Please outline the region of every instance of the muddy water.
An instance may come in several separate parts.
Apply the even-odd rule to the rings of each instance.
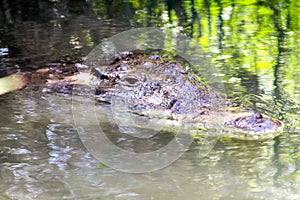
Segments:
[[[285,198],[296,199],[300,197],[298,186],[298,142],[297,129],[292,132],[286,132],[281,136],[272,140],[256,142],[250,142],[230,140],[219,140],[204,158],[201,153],[205,144],[196,140],[192,144],[189,150],[179,159],[168,167],[153,172],[137,174],[125,173],[103,165],[88,152],[77,132],[72,110],[71,96],[66,95],[48,94],[26,90],[21,91],[1,97],[1,144],[0,153],[1,199],[140,199],[241,199],[248,199]],[[164,144],[160,141],[150,141],[138,142],[115,131],[112,141],[128,150],[133,150],[139,152],[150,151]],[[107,131],[114,128],[101,124],[102,128]],[[167,135],[163,141],[169,140]],[[77,101],[82,100],[81,96]]]
[[[71,96],[65,95],[47,94],[38,89],[34,91],[27,89],[0,97],[0,199],[296,199],[300,199],[299,142],[300,125],[299,118],[300,77],[299,64],[299,7],[297,1],[267,3],[263,1],[240,2],[222,1],[205,1],[196,5],[193,1],[163,2],[147,1],[143,3],[132,1],[123,3],[118,1],[54,1],[39,0],[31,3],[7,1],[1,1],[0,48],[0,72],[2,76],[20,71],[30,71],[60,62],[63,59],[73,63],[85,56],[104,38],[134,27],[160,26],[189,35],[213,58],[214,65],[218,67],[229,98],[237,103],[271,115],[283,121],[287,129],[279,136],[273,139],[257,142],[248,142],[236,140],[218,140],[206,157],[201,156],[205,144],[198,140],[194,141],[187,152],[170,166],[153,172],[137,174],[125,173],[103,165],[89,153],[78,134],[73,117]],[[151,151],[173,138],[170,134],[159,140],[136,140],[113,131],[115,127],[104,126],[104,130],[111,131],[110,139],[123,148],[139,152]]]

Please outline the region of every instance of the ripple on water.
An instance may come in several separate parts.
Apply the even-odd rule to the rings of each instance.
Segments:
[[[271,140],[260,142],[219,141],[206,157],[202,158],[196,157],[201,144],[195,144],[183,157],[167,168],[159,171],[145,174],[129,174],[118,172],[105,166],[99,166],[99,161],[95,160],[92,155],[86,152],[73,125],[69,98],[54,95],[50,96],[45,95],[42,102],[33,98],[25,100],[21,98],[10,98],[8,103],[0,104],[0,111],[4,114],[0,116],[0,199],[124,199],[145,198],[162,199],[166,197],[176,199],[192,199],[209,197],[235,199],[245,199],[246,195],[248,199],[286,198],[293,199],[299,199],[300,197],[297,191],[300,186],[300,182],[297,178],[299,173],[298,167],[299,163],[299,131],[295,131]],[[128,148],[135,148],[137,144],[134,139],[116,132],[116,143],[126,143]],[[139,142],[139,146],[147,150],[144,143]],[[152,142],[147,139],[146,143],[151,147]],[[15,123],[21,119],[23,123]]]

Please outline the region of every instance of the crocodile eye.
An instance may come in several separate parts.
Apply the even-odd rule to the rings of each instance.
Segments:
[[[138,77],[134,76],[126,76],[122,78],[121,77],[121,82],[124,86],[125,85],[132,87],[136,86],[140,83],[140,79]]]
[[[124,79],[128,84],[135,85],[138,81],[138,79],[132,77],[128,77]]]

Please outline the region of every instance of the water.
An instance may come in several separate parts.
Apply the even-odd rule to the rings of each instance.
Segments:
[[[235,2],[227,1],[204,1],[196,5],[191,1],[181,1],[177,3],[149,1],[142,3],[135,1],[124,3],[117,1],[75,1],[41,1],[25,4],[18,7],[8,1],[2,1],[1,13],[6,17],[1,18],[0,59],[1,76],[20,71],[32,70],[63,59],[77,59],[88,52],[104,38],[134,27],[155,26],[171,27],[174,31],[180,30],[190,36],[211,55],[225,86],[227,96],[238,104],[266,113],[283,121],[287,127],[279,137],[264,141],[247,141],[219,139],[206,156],[202,157],[203,144],[195,139],[188,151],[179,159],[168,167],[152,172],[138,174],[124,173],[103,165],[88,152],[78,135],[73,117],[70,96],[42,93],[41,90],[34,91],[29,88],[0,97],[0,199],[296,199],[300,199],[299,140],[300,127],[299,116],[300,91],[299,44],[299,8],[298,1],[279,1],[272,4],[262,1]],[[162,143],[158,140],[147,140],[145,144],[116,132],[111,138],[122,147],[136,151],[149,151]],[[11,7],[11,12],[2,13]],[[167,135],[165,141],[173,136]]]
[[[194,142],[189,151],[173,164],[161,170],[142,174],[133,174],[120,172],[105,166],[99,166],[100,162],[87,152],[81,141],[75,128],[69,96],[43,94],[37,99],[26,90],[1,97],[1,126],[0,172],[1,180],[0,194],[2,199],[59,199],[63,198],[70,199],[162,199],[166,198],[175,199],[283,199],[299,199],[298,161],[299,141],[297,132],[286,132],[281,136],[272,140],[253,142],[220,140],[204,159],[199,154],[203,144]],[[134,145],[136,149],[143,148],[150,144]],[[129,141],[129,144],[134,144],[134,141]]]

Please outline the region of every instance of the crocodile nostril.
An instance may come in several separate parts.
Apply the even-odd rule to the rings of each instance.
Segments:
[[[258,114],[255,114],[256,119],[262,119],[263,117],[261,113],[256,113]]]

